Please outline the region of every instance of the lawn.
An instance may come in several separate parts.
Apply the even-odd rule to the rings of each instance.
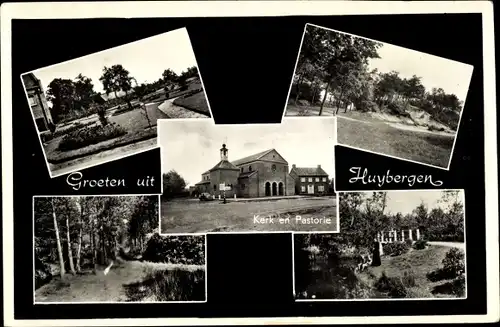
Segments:
[[[184,97],[180,97],[173,101],[173,104],[190,110],[210,116],[210,112],[204,91],[199,92],[185,98]]]
[[[359,121],[348,119],[338,116],[337,127],[337,131],[338,143],[381,154],[391,156],[423,163],[444,168],[448,167],[454,141],[454,136],[450,136],[406,130],[392,127],[383,122],[367,121]]]
[[[323,197],[321,198],[287,199],[244,202],[229,202],[223,205],[220,200],[205,202],[195,199],[183,199],[168,201],[161,200],[161,234],[181,233],[225,232],[276,231],[337,231],[336,199]],[[330,220],[316,221],[317,223],[307,220],[307,218],[330,218]],[[303,218],[299,222],[296,218],[297,214]],[[266,222],[265,218],[274,218]]]
[[[105,275],[99,271],[96,275],[90,272],[73,276],[69,274],[62,280],[57,276],[49,283],[36,290],[35,295],[35,303],[46,302],[127,302],[133,301],[141,302],[164,301],[205,301],[205,271],[204,266],[193,266],[133,261],[122,261],[112,266],[109,274]]]
[[[457,297],[456,295],[448,294],[442,290],[447,288],[446,284],[450,282],[449,280],[443,280],[432,282],[427,278],[427,274],[437,270],[442,267],[442,261],[451,247],[434,245],[422,250],[411,250],[407,253],[396,257],[384,256],[382,258],[381,266],[375,267],[369,267],[364,271],[356,275],[348,274],[344,276],[348,280],[350,276],[351,281],[342,280],[342,276],[335,275],[333,278],[328,272],[331,268],[323,258],[318,258],[313,264],[313,271],[309,274],[312,276],[312,280],[306,289],[309,296],[313,295],[317,298],[332,299],[336,298],[341,299],[346,297],[339,296],[340,291],[350,287],[345,285],[356,285],[356,291],[360,298],[389,298],[388,295],[377,290],[375,284],[385,272],[386,277],[393,278],[404,279],[410,276],[414,281],[414,286],[407,288],[407,298],[444,298]],[[357,282],[352,280],[357,278]]]
[[[293,104],[288,104],[286,108],[285,116],[319,116],[320,108],[320,106],[300,106]],[[321,117],[322,116],[334,116],[335,114],[335,109],[331,107],[324,106],[323,109]]]

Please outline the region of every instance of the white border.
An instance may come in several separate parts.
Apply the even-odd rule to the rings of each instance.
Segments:
[[[47,159],[45,148],[43,145],[40,133],[37,126],[33,111],[29,105],[29,100],[22,76],[27,74],[32,73],[36,76],[35,72],[60,65],[78,61],[85,58],[91,57],[95,55],[100,54],[126,46],[133,45],[137,45],[144,41],[165,35],[172,32],[184,30],[187,36],[189,44],[195,60],[195,65],[198,70],[198,73],[205,97],[209,109],[210,117],[202,118],[197,119],[213,119],[213,115],[202,78],[188,31],[186,27],[182,27],[162,33],[106,49],[58,63],[35,69],[21,74],[20,77],[23,88],[33,120],[34,126],[37,132],[40,144],[50,177],[55,178],[61,176],[70,174],[74,172],[79,171],[119,160],[148,151],[159,148],[158,139],[158,125],[160,120],[170,120],[168,119],[157,119],[156,145],[149,146],[146,148],[138,149],[131,153],[112,159],[107,160],[104,158],[100,161],[96,163],[89,163],[78,168],[74,169],[68,166],[72,170],[62,173],[54,174],[50,168],[50,165]],[[131,144],[135,144],[146,140],[138,141]],[[161,189],[163,193],[163,186]],[[155,137],[151,137],[152,140]]]
[[[466,234],[467,234],[466,223],[466,216],[467,216],[465,204],[465,189],[413,189],[411,190],[398,190],[378,191],[387,193],[396,192],[408,192],[406,191],[415,192],[432,192],[455,191],[459,191],[460,193],[464,208],[464,215],[463,219],[464,223],[464,250],[465,272],[465,296],[456,298],[439,298],[435,297],[427,298],[378,298],[356,299],[295,299],[295,302],[331,302],[370,301],[418,301],[441,300],[466,300],[468,296],[467,251]],[[294,240],[293,238],[292,243],[293,277],[292,275],[293,285],[293,293],[295,296],[295,259]],[[351,191],[347,192],[339,192],[339,200],[342,193],[371,193],[376,191],[364,191],[356,192]],[[293,233],[293,237],[299,233]],[[319,234],[317,233],[305,233],[308,234]]]
[[[161,233],[162,220],[161,211],[161,197],[160,195],[159,234],[162,236],[171,236],[194,235],[207,235],[244,234],[276,234],[299,233],[305,233],[303,234],[313,233],[310,231],[298,231],[300,232],[286,230],[282,231],[240,231],[218,232],[205,232],[183,233]],[[315,231],[314,233],[340,233],[339,206],[339,198],[337,194],[335,197],[336,213],[336,231]],[[240,124],[213,124],[218,127],[227,126],[237,126],[241,125],[242,127],[255,126],[262,126],[275,125],[279,127],[282,123]],[[158,124],[158,143],[161,150],[160,161],[161,159],[162,193],[163,195],[163,174],[164,176],[163,165],[164,159],[163,152],[164,146],[161,145],[160,140],[160,122]],[[336,127],[337,121],[334,117],[329,116],[321,117],[319,116],[311,119],[332,120],[334,125],[333,138],[333,144],[335,148],[337,131]],[[184,119],[162,119],[161,121],[170,122],[174,121],[197,122],[197,120],[186,118]],[[332,178],[335,180],[335,176],[336,172],[335,167],[335,156],[334,151],[332,157],[334,170]],[[303,117],[286,117],[285,120],[293,120],[300,119]]]
[[[249,2],[239,1],[227,1],[221,2],[207,1],[151,2],[142,2],[140,6],[132,2],[106,2],[97,4],[88,2],[60,3],[3,3],[1,24],[2,28],[1,67],[2,103],[2,134],[3,204],[3,258],[5,264],[3,277],[4,293],[4,325],[17,326],[87,326],[91,325],[122,326],[148,325],[153,326],[174,325],[285,324],[348,324],[437,323],[495,322],[500,319],[499,292],[498,206],[496,130],[496,102],[493,4],[487,1],[346,1],[339,3],[335,1],[278,1],[274,2],[256,1]],[[486,282],[488,286],[487,299],[487,315],[425,316],[318,317],[242,318],[169,318],[129,319],[75,319],[53,320],[18,320],[14,319],[13,252],[13,227],[12,132],[11,19],[119,17],[125,18],[138,17],[164,17],[167,12],[170,17],[197,17],[237,16],[340,15],[405,14],[414,13],[483,13],[484,92],[485,100],[485,165],[486,227],[487,271]]]
[[[207,268],[207,239],[206,235],[189,235],[192,236],[203,236],[204,240],[205,254],[204,263],[205,285],[205,300],[201,301],[197,300],[189,301],[148,301],[144,302],[140,301],[89,301],[78,301],[46,302],[36,302],[36,294],[34,273],[35,267],[35,248],[34,244],[35,236],[35,198],[50,198],[73,197],[134,197],[147,196],[145,195],[132,195],[128,194],[126,195],[107,195],[89,196],[75,195],[53,196],[36,195],[32,197],[32,227],[33,247],[32,251],[33,275],[33,305],[69,304],[155,304],[159,303],[163,304],[174,303],[206,303],[208,299],[207,278],[206,274]],[[160,195],[148,195],[151,197],[156,196],[158,201],[158,207],[160,204]],[[170,237],[167,235],[159,235],[166,238]],[[159,207],[158,208],[158,216],[159,214]]]
[[[458,64],[466,65],[472,67],[471,77],[468,82],[468,86],[467,91],[464,95],[463,105],[459,116],[459,120],[457,125],[457,129],[454,134],[454,139],[448,162],[447,167],[442,167],[396,156],[386,154],[372,151],[350,145],[339,143],[339,145],[350,148],[382,156],[419,164],[449,171],[459,130],[462,117],[470,86],[474,72],[474,66],[454,60],[426,53],[408,48],[403,48],[406,50],[420,53],[424,55],[431,56],[457,63]],[[350,36],[389,45],[396,46],[393,44],[372,39],[346,32],[341,31],[310,23],[306,23],[304,29],[295,65],[289,90],[287,97],[282,119],[285,117],[297,117],[295,116],[286,116],[289,98],[292,89],[298,63],[306,31],[308,26],[346,35],[350,35]],[[305,118],[306,118],[315,116],[299,116]],[[338,123],[336,126],[338,135]],[[336,117],[339,116],[335,114],[332,116]],[[402,48],[401,46],[397,46],[398,47]]]

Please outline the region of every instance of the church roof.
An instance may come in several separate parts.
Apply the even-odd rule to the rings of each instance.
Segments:
[[[320,167],[311,168],[307,167],[293,167],[291,171],[292,172],[293,171],[299,176],[328,176],[328,174]]]
[[[252,162],[257,160],[269,153],[269,152],[274,151],[276,150],[274,149],[270,149],[265,151],[257,153],[253,155],[249,156],[233,161],[232,163],[236,166],[246,163]]]
[[[220,162],[211,169],[208,171],[212,171],[220,169],[233,170],[239,170],[237,167],[230,162],[226,160],[221,160]]]
[[[248,172],[244,172],[239,174],[238,178],[245,178],[249,177],[257,172],[256,170],[254,171]]]

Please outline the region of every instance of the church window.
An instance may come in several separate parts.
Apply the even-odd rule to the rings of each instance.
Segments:
[[[271,169],[274,173],[276,170],[276,166],[274,163],[271,168]]]
[[[250,173],[252,170],[252,166],[251,167],[250,165],[248,169]]]

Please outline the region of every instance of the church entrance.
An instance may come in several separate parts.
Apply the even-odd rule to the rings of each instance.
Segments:
[[[314,194],[314,185],[308,185],[308,194]]]
[[[280,182],[278,185],[278,193],[280,196],[284,195],[283,192],[283,183]]]
[[[269,182],[266,182],[265,187],[265,196],[271,196],[271,187]]]
[[[277,186],[276,182],[273,182],[272,187],[272,195],[275,196],[277,195]]]

